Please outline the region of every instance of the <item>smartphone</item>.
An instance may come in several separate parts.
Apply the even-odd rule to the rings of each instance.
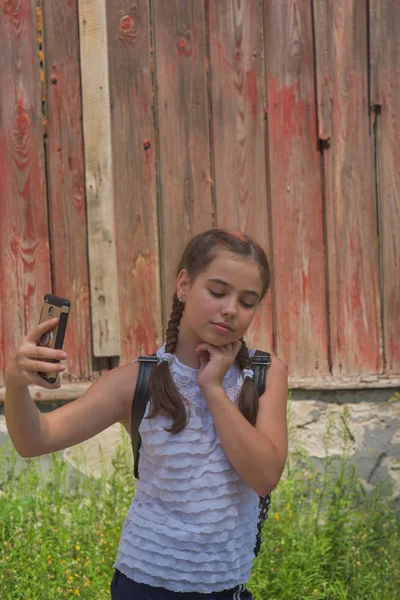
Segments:
[[[37,345],[59,350],[62,350],[70,308],[70,300],[50,294],[46,294],[44,297],[39,322],[39,324],[58,316],[59,320],[55,327],[45,332],[37,342]],[[39,375],[51,384],[57,383],[59,373],[51,373],[39,372]],[[48,362],[61,362],[56,359],[49,359]]]

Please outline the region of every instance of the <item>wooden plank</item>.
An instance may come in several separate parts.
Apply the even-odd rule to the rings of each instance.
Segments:
[[[265,144],[265,94],[262,56],[263,52],[260,28],[262,17],[258,0],[249,0],[245,2],[223,2],[212,0],[209,5],[210,64],[213,148],[215,171],[216,213],[218,226],[242,231],[256,239],[266,250],[269,256],[272,242],[269,238],[270,228],[267,201],[267,190]],[[253,322],[247,341],[250,347],[271,349],[273,336],[271,294],[268,294]]]
[[[79,0],[79,19],[81,72],[83,107],[83,120],[86,180],[91,313],[93,347],[94,355],[100,357],[120,355],[121,351],[117,274],[117,264],[113,207],[114,197],[112,175],[112,159],[110,113],[110,99],[107,45],[106,0]]]
[[[380,373],[382,369],[380,341],[380,310],[377,231],[373,161],[369,125],[367,54],[367,21],[366,4],[357,0],[330,0],[326,5],[327,17],[320,17],[318,9],[322,4],[315,3],[315,22],[330,23],[326,31],[316,28],[316,48],[325,48],[327,39],[329,70],[332,94],[332,143],[324,153],[327,242],[331,342],[333,374],[338,376],[361,373]],[[317,78],[326,76],[324,72],[317,74]]]
[[[196,0],[153,0],[156,75],[159,131],[161,215],[161,259],[164,314],[165,322],[169,319],[172,295],[175,290],[176,270],[180,256],[186,243],[194,234],[210,228],[213,223],[213,213],[210,172],[210,153],[206,61],[206,38],[204,8],[203,3]]]
[[[320,157],[318,152],[311,5],[305,0],[279,2],[264,0],[265,69],[267,90],[272,216],[273,242],[273,260],[275,276],[277,352],[288,365],[292,376],[316,376],[329,373],[324,248],[323,223],[320,165]]]
[[[319,40],[315,47],[315,59],[316,69],[318,76],[316,77],[317,97],[318,133],[318,139],[324,142],[329,142],[331,138],[331,104],[332,92],[330,88],[331,80],[329,72],[330,66],[328,58],[328,40],[326,33],[331,24],[327,22],[328,16],[327,4],[330,0],[313,0],[313,27],[316,32],[315,38]]]
[[[379,209],[380,257],[383,325],[384,337],[385,371],[389,374],[400,372],[400,280],[399,274],[400,260],[400,244],[399,240],[400,224],[399,200],[400,196],[400,117],[399,113],[400,99],[400,46],[398,41],[400,37],[400,0],[381,1],[371,0],[370,5],[371,91],[371,102],[376,116],[375,129],[375,147],[378,171],[378,197]]]
[[[87,262],[87,232],[82,126],[78,17],[76,0],[66,3],[62,0],[42,0],[43,16],[45,64],[45,98],[47,110],[47,180],[50,211],[49,220],[52,244],[51,253],[54,294],[71,299],[71,312],[64,347],[68,353],[67,370],[62,377],[86,379],[93,374],[90,328],[89,281]]]
[[[43,143],[40,80],[35,8],[36,2],[26,1],[5,3],[0,12],[0,71],[1,75],[0,96],[0,183],[1,207],[0,230],[0,274],[1,334],[0,371],[4,371],[7,361],[21,343],[23,337],[38,321],[43,294],[51,290]]]
[[[116,0],[108,5],[107,14],[110,88],[112,112],[111,117],[112,147],[118,149],[113,156],[115,224],[116,230],[120,312],[122,339],[122,362],[126,362],[139,355],[152,353],[163,342],[158,240],[158,222],[156,188],[156,149],[154,123],[154,96],[152,86],[152,69],[150,51],[150,18],[148,0],[137,0],[127,6],[125,0]]]
[[[387,375],[367,375],[344,376],[316,376],[303,377],[289,376],[289,390],[296,390],[298,389],[319,391],[320,390],[378,390],[387,390],[390,397],[390,390],[400,386],[400,377],[397,375],[385,376]],[[59,390],[48,390],[34,386],[30,386],[30,392],[35,401],[43,402],[56,403],[74,400],[83,395],[90,386],[92,382],[72,383],[67,382]],[[4,401],[5,395],[5,388],[0,386],[0,405]]]

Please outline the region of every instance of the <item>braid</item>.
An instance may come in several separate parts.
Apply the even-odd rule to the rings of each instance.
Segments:
[[[252,364],[252,363],[245,340],[242,337],[240,340],[242,345],[236,358],[237,361],[241,369],[251,368]]]
[[[176,293],[175,293],[173,297],[173,303],[172,310],[168,324],[166,335],[166,343],[165,352],[173,354],[176,348],[177,342],[178,340],[179,326],[182,316],[184,309],[184,303],[179,300]]]
[[[188,412],[185,399],[181,396],[172,378],[168,363],[162,360],[157,366],[153,372],[150,381],[150,409],[146,418],[151,419],[158,415],[159,413],[169,415],[173,422],[169,427],[164,427],[165,430],[171,433],[178,433],[186,427],[188,420]],[[165,349],[167,353],[174,354],[178,340],[179,326],[184,309],[184,303],[179,301],[176,292],[173,297],[173,303],[172,310],[166,333],[166,340]]]
[[[238,400],[238,408],[243,415],[254,427],[258,413],[259,401],[257,389],[254,382],[250,377],[246,377],[243,384]],[[241,369],[248,369],[252,367],[252,363],[247,346],[243,338],[240,339],[242,345],[236,358],[238,364]]]

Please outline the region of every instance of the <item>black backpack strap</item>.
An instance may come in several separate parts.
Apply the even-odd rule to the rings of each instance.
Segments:
[[[257,388],[260,397],[265,391],[267,373],[268,369],[271,364],[271,354],[267,352],[256,350],[254,355],[251,357],[252,363],[252,367],[254,371],[254,378],[253,380]]]
[[[254,372],[254,382],[257,388],[259,397],[265,392],[267,371],[271,363],[271,357],[270,353],[259,351],[261,350],[256,350],[256,351],[252,358],[252,365]],[[259,496],[259,516],[257,526],[257,530],[256,541],[254,551],[255,556],[257,556],[260,550],[262,542],[262,531],[267,518],[271,503],[271,494],[267,494],[266,496]]]
[[[134,459],[134,476],[138,480],[138,469],[141,441],[139,427],[143,418],[149,398],[149,385],[151,375],[159,360],[156,354],[139,358],[139,368],[134,396],[132,406],[131,431],[131,440]]]

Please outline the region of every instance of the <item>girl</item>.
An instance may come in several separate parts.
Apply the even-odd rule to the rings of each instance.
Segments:
[[[267,374],[266,392],[258,399],[248,350],[243,338],[270,284],[270,272],[266,256],[261,247],[246,235],[214,229],[193,237],[186,248],[179,266],[171,316],[164,346],[157,351],[159,362],[153,374],[150,389],[151,399],[140,427],[142,445],[136,494],[123,527],[111,589],[112,599],[248,599],[252,596],[245,586],[251,571],[257,528],[259,498],[275,488],[283,472],[287,449],[286,405],[287,397],[287,368],[275,355]],[[33,383],[46,388],[56,387],[43,380],[36,371],[64,371],[64,366],[49,359],[66,359],[65,353],[35,345],[42,334],[56,324],[55,320],[36,326],[25,338],[11,361],[6,374],[6,419],[11,438],[18,452],[25,458],[50,453],[84,441],[119,421],[129,433],[138,362],[133,362],[106,373],[77,400],[46,414],[41,414],[30,397],[28,385]]]

